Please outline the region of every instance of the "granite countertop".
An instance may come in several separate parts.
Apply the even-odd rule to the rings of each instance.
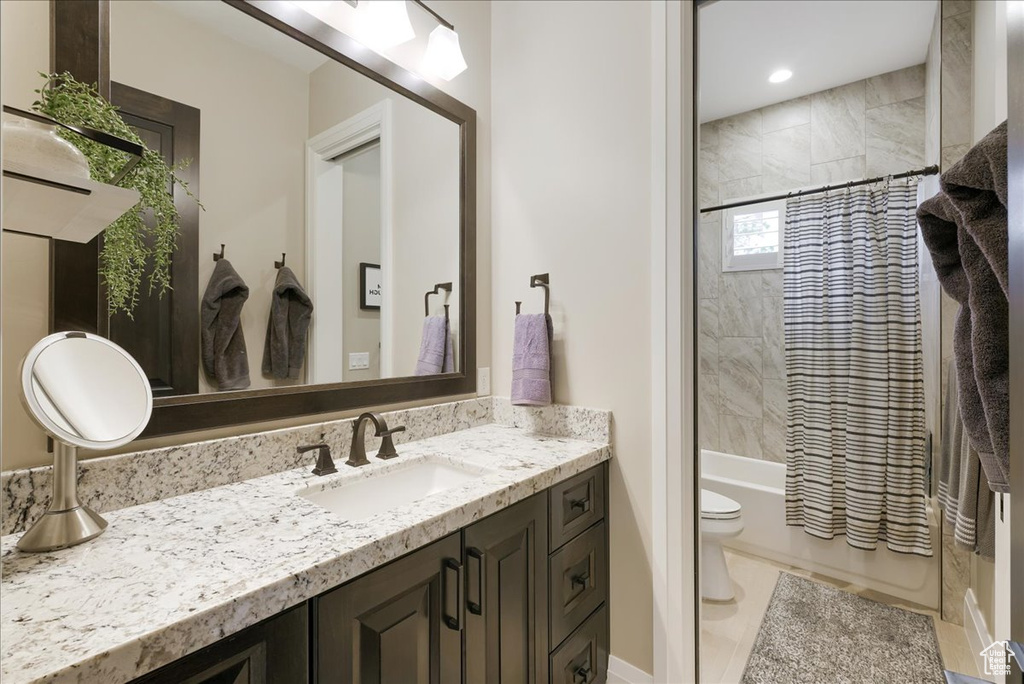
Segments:
[[[5,684],[29,682],[125,682],[274,615],[610,458],[610,445],[568,438],[543,436],[518,428],[490,424],[400,445],[398,458],[355,469],[344,466],[337,454],[338,474],[317,478],[305,467],[104,513],[110,527],[96,540],[54,553],[24,554],[14,548],[19,534],[1,538],[3,599],[0,603],[1,678]],[[426,459],[489,471],[471,482],[366,520],[344,521],[295,493],[308,485],[331,486]]]

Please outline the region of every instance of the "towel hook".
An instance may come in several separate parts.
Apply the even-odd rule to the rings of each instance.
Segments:
[[[529,287],[534,288],[544,288],[544,314],[547,315],[551,309],[551,273],[540,273],[539,275],[529,275]]]
[[[429,301],[429,297],[434,294],[438,294],[442,290],[450,294],[452,292],[453,286],[452,282],[447,282],[443,283],[439,283],[435,284],[433,290],[427,291],[424,296],[425,312],[425,316],[430,316]],[[448,318],[448,306],[450,305],[445,304],[445,317]]]
[[[286,253],[282,253],[282,258],[279,262],[275,260],[274,265],[276,269],[280,269],[284,267],[286,262]]]
[[[225,254],[225,246],[222,242],[219,254],[216,252],[213,253],[213,261],[216,262],[224,258]]]

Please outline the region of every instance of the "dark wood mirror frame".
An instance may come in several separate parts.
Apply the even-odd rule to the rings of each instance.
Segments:
[[[460,329],[459,372],[433,376],[392,378],[377,380],[155,398],[152,419],[142,437],[169,434],[470,393],[476,392],[476,113],[473,109],[293,5],[262,0],[222,0],[236,8],[459,125],[460,129]],[[100,243],[96,240],[84,245],[51,240],[50,261],[50,332],[75,329],[107,335],[106,297],[97,269]],[[102,95],[110,97],[109,42],[109,0],[51,0],[51,69],[56,72],[70,71],[80,81],[96,83]]]

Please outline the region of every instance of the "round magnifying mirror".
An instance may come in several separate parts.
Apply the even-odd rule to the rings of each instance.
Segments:
[[[18,548],[27,551],[45,551],[77,544],[97,536],[107,525],[98,514],[79,502],[77,496],[77,448],[111,449],[132,441],[147,426],[152,410],[152,392],[148,378],[136,361],[124,349],[104,338],[83,332],[62,332],[45,337],[31,349],[21,365],[22,399],[29,414],[55,441],[55,462],[53,474],[53,496],[49,509],[18,542]]]

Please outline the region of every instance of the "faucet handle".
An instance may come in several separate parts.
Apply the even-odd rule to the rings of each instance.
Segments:
[[[392,439],[392,435],[406,430],[406,426],[399,426],[392,429],[386,429],[381,431],[376,435],[382,438],[381,444],[377,454],[377,458],[386,460],[398,456]]]
[[[318,451],[317,461],[312,473],[318,476],[336,473],[337,471],[332,458],[329,445],[325,443],[320,444],[301,446],[297,448],[298,453],[302,454],[314,450]]]

